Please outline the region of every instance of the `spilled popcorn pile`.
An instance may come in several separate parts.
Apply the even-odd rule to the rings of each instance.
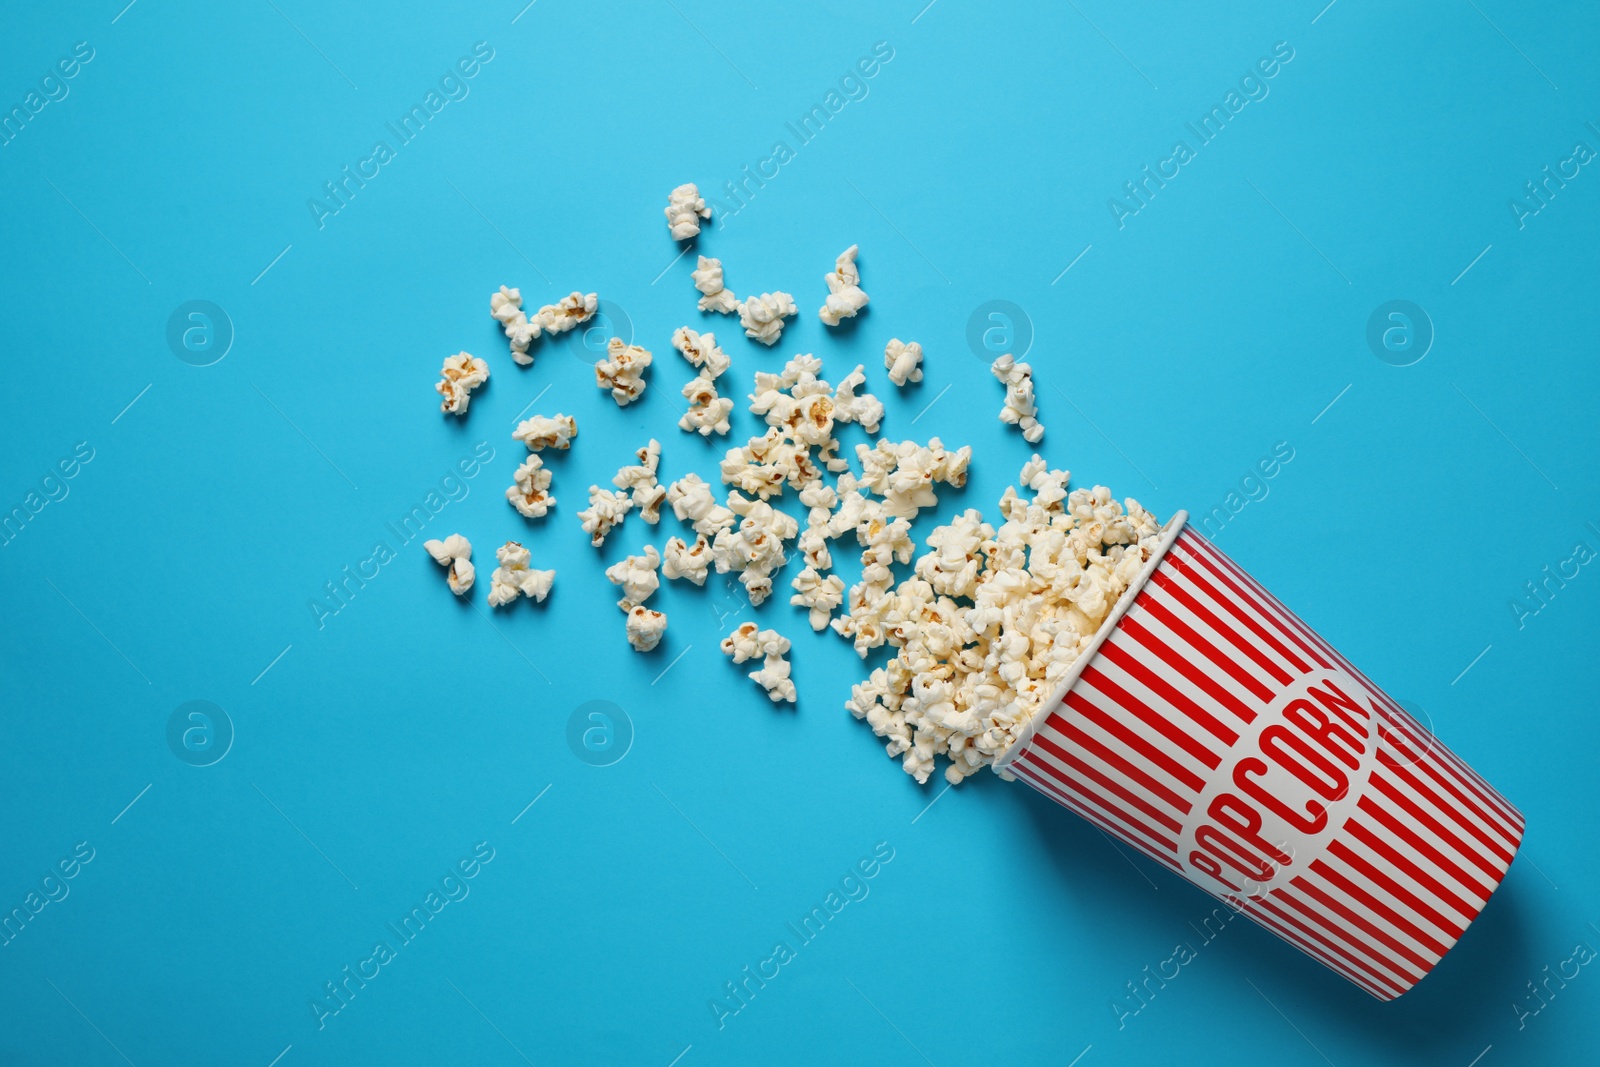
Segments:
[[[754,608],[766,603],[793,544],[803,566],[790,582],[790,602],[817,632],[831,629],[863,658],[885,645],[894,656],[853,687],[845,708],[868,725],[919,784],[928,781],[940,756],[952,784],[993,763],[1024,732],[1137,577],[1161,537],[1159,521],[1131,498],[1120,505],[1104,487],[1068,491],[1069,474],[1034,454],[1000,500],[998,527],[971,508],[927,534],[919,555],[911,521],[937,503],[936,486],[965,486],[972,448],[948,449],[939,438],[856,445],[854,471],[835,433],[852,422],[876,437],[886,413],[859,364],[835,384],[824,379],[821,359],[799,353],[777,372],[756,371],[747,406],[769,429],[727,450],[718,468],[723,493],[692,471],[664,485],[659,479],[662,444],[651,438],[606,486],[591,485],[577,519],[597,548],[632,514],[655,527],[665,506],[687,530],[609,565],[604,576],[619,589],[626,641],[639,653],[657,649],[669,625],[666,614],[645,606],[663,578],[704,586],[710,572],[736,575]],[[718,390],[733,361],[713,335],[682,326],[670,341],[696,374],[680,391],[687,405],[678,428],[705,437],[729,434],[734,400]],[[741,300],[725,287],[721,260],[700,256],[692,275],[701,312],[736,316],[747,337],[770,347],[798,309],[791,294],[775,291]],[[512,435],[529,449],[505,496],[528,519],[544,519],[557,503],[540,451],[569,449],[579,432],[575,418],[561,414],[524,419]],[[490,299],[490,314],[503,326],[514,362],[530,365],[532,342],[590,320],[597,312],[597,295],[575,292],[527,317],[519,290],[502,286]],[[746,621],[721,642],[722,651],[776,702],[797,701],[786,636]],[[553,586],[555,571],[533,569],[530,550],[510,540],[499,549],[487,599],[498,608],[522,596],[543,603]],[[621,408],[643,397],[653,356],[646,348],[613,336],[594,378]],[[999,417],[1032,444],[1042,440],[1031,367],[1004,354],[990,368],[1006,391]],[[835,328],[868,305],[852,245],[837,257],[818,318]],[[447,359],[439,386],[445,414],[466,414],[471,390],[488,378],[487,363],[464,352]],[[672,189],[665,212],[672,238],[692,241],[711,212],[693,183]],[[454,535],[426,545],[456,595],[468,595],[474,576],[467,539]],[[923,379],[923,346],[893,338],[883,349],[886,375],[900,389]],[[852,536],[860,550],[861,578],[850,588],[833,570],[832,542]],[[792,492],[804,518],[782,511],[773,501]],[[911,570],[897,580],[895,564]]]

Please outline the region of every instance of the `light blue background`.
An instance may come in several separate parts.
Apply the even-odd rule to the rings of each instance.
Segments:
[[[1520,231],[1507,202],[1580,140],[1600,149],[1599,18],[1586,5],[1477,2],[1217,5],[827,3],[791,9],[706,2],[342,5],[108,0],[0,14],[0,99],[8,110],[79,40],[96,56],[1,154],[7,390],[0,503],[12,508],[81,440],[96,456],[0,555],[5,833],[0,910],[17,907],[58,859],[86,840],[96,856],[0,956],[5,1063],[643,1063],[1123,1063],[1544,1064],[1593,1062],[1600,979],[1586,969],[1534,1016],[1526,984],[1600,936],[1594,820],[1597,577],[1586,568],[1520,629],[1508,602],[1582,541],[1600,549],[1594,418],[1600,176],[1587,167]],[[1243,922],[1200,946],[1209,899],[1036,795],[988,776],[945,794],[907,779],[840,705],[864,668],[833,634],[813,635],[781,595],[753,614],[793,637],[799,707],[774,709],[715,646],[751,610],[723,587],[662,589],[672,629],[656,654],[630,652],[601,566],[679,529],[632,519],[597,553],[577,527],[584,492],[654,434],[667,476],[714,471],[721,448],[673,427],[686,367],[666,343],[673,328],[705,319],[660,214],[668,189],[690,179],[713,195],[782,138],[797,155],[700,249],[723,258],[734,291],[791,290],[802,310],[771,351],[710,320],[734,361],[733,388],[799,350],[821,354],[834,381],[858,361],[889,408],[884,434],[974,445],[973,482],[917,525],[995,501],[1030,449],[995,420],[1002,392],[965,340],[969,315],[992,297],[1026,309],[1050,460],[1161,512],[1210,510],[1281,440],[1296,456],[1216,539],[1518,804],[1530,822],[1524,850],[1481,920],[1415,993],[1386,1006]],[[481,441],[496,455],[427,533],[465,532],[477,546],[480,610],[496,543],[517,536],[560,575],[551,601],[485,617],[455,602],[415,542],[319,630],[307,605]],[[504,282],[541,304],[578,287],[620,303],[656,359],[646,399],[622,411],[599,392],[571,344],[544,344],[532,369],[512,366],[486,300]],[[308,1004],[481,840],[496,851],[470,888],[320,1031]],[[495,50],[469,87],[319,231],[306,204],[479,41]],[[1106,204],[1282,40],[1295,59],[1121,231]],[[708,1004],[881,841],[895,859],[722,1030]],[[522,451],[508,432],[541,390],[537,410],[578,415],[578,446],[553,463],[558,509],[530,525],[501,499]],[[192,298],[219,303],[237,331],[226,359],[196,369],[167,349],[167,316]],[[1437,333],[1426,359],[1397,369],[1367,348],[1367,315],[1391,298],[1419,303]],[[198,698],[225,708],[237,738],[214,767],[185,766],[164,739],[173,709]],[[621,763],[586,766],[565,742],[572,709],[597,698],[625,708],[636,737]],[[826,332],[814,315],[833,256],[855,241],[872,306],[852,328]],[[881,40],[894,57],[809,145],[785,130]],[[494,376],[462,420],[441,417],[431,388],[441,357],[464,347],[489,359]],[[1199,957],[1119,1030],[1114,1001],[1182,941]],[[923,341],[928,379],[904,394],[886,383],[880,352],[889,335]]]

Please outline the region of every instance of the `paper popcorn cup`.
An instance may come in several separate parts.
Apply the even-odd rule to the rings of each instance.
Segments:
[[[1169,523],[1156,553],[1034,724],[996,764],[1187,879],[1379,998],[1391,1000],[1413,987],[1457,941],[1506,874],[1523,835],[1524,819],[1517,810],[1280,602],[1186,523],[1183,511]]]

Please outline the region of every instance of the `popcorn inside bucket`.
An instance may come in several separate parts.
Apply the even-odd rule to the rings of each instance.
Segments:
[[[1009,487],[1000,500],[1001,525],[996,529],[973,508],[931,532],[911,577],[893,586],[889,561],[907,562],[913,553],[908,519],[934,500],[925,480],[905,477],[923,461],[915,453],[882,455],[865,452],[863,478],[840,477],[843,500],[834,520],[852,525],[863,546],[863,580],[849,591],[848,612],[832,624],[839,633],[853,637],[859,655],[887,642],[900,652],[853,689],[847,708],[869,724],[918,782],[926,781],[943,755],[946,778],[954,784],[1001,757],[1057,699],[1062,685],[1157,551],[1163,533],[1155,517],[1131,498],[1119,505],[1105,487],[1067,491],[1069,472],[1051,470],[1037,454],[1020,471],[1024,493]]]

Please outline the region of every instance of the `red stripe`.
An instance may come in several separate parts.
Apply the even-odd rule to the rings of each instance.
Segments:
[[[1202,669],[1185,655],[1131,616],[1125,615],[1120,626],[1121,630],[1162,661],[1175,672],[1181,675],[1246,724],[1254,719],[1255,712],[1245,707],[1231,690],[1220,684],[1212,674]]]
[[[1314,885],[1307,879],[1301,887],[1305,893],[1367,935],[1370,939],[1383,945],[1400,958],[1412,963],[1425,974],[1433,965],[1394,936],[1349,906],[1345,900],[1352,900],[1370,911],[1380,911],[1381,905],[1362,892],[1336,871],[1323,859],[1317,859],[1311,866],[1310,870],[1329,883],[1344,899]],[[1445,950],[1430,943],[1427,947],[1438,955]]]
[[[1368,976],[1378,987],[1387,991],[1391,999],[1407,990],[1412,984],[1410,980],[1397,981],[1389,972],[1373,966],[1346,948],[1301,921],[1285,910],[1280,910],[1271,894],[1257,900],[1264,911],[1268,912],[1280,921],[1300,932],[1304,938],[1312,939],[1347,962],[1349,966],[1334,966],[1340,973],[1354,979],[1356,969]],[[1282,894],[1283,890],[1273,891]]]
[[[1182,825],[1178,820],[1114,777],[1085,761],[1041,731],[1035,738],[1035,745],[1055,756],[1062,764],[1094,782],[1175,835],[1181,831]],[[1090,739],[1078,731],[1063,728],[1064,724],[1059,721],[1052,725],[1061,732],[1063,740],[1088,749]],[[1178,851],[1174,840],[1169,843],[1174,854]],[[1133,771],[1130,766],[1124,771]]]
[[[1258,597],[1264,611],[1278,618],[1290,637],[1310,655],[1313,661],[1323,666],[1330,666],[1338,656],[1334,649],[1269,590],[1226,554],[1207,543],[1206,547],[1218,563],[1232,574]]]
[[[1075,686],[1066,699],[1067,704],[1083,711],[1093,708],[1103,714],[1089,699],[1084,689],[1096,690],[1113,701],[1117,709],[1135,716],[1138,720],[1178,745],[1206,767],[1213,770],[1220,764],[1222,754],[1209,749],[1197,738],[1161,713],[1151,708],[1091,664],[1080,675],[1082,688]],[[1203,788],[1203,780],[1198,776],[1192,776],[1195,790]]]
[[[1240,666],[1234,658],[1224,653],[1185,621],[1177,616],[1162,599],[1153,596],[1143,600],[1143,609],[1200,654],[1263,703],[1270,703],[1273,694],[1269,688]],[[1253,721],[1256,713],[1241,702],[1233,692],[1223,687],[1217,687],[1218,699],[1246,723]]]
[[[1414,762],[1420,763],[1429,754],[1441,753],[1450,757],[1448,762],[1436,761],[1437,767],[1430,765],[1430,776],[1445,784],[1440,772],[1454,780],[1492,812],[1503,816],[1497,819],[1488,812],[1475,809],[1489,827],[1494,829],[1513,850],[1520,840],[1522,820],[1519,813],[1507,818],[1494,800],[1504,802],[1492,788],[1457,759],[1446,747],[1430,734],[1423,735],[1420,727],[1408,714],[1402,719],[1395,718],[1392,712],[1385,712],[1381,716],[1394,734],[1406,742],[1413,751],[1421,752],[1425,755]]]
[[[1483,801],[1498,818],[1493,824],[1513,845],[1520,840],[1525,821],[1520,811],[1503,796],[1479,774],[1450,749],[1441,743],[1436,747],[1443,769],[1452,772],[1454,776]]]
[[[1433,844],[1396,816],[1390,806],[1381,803],[1370,794],[1358,801],[1358,807],[1383,823],[1390,833],[1430,859],[1438,870],[1449,875],[1460,887],[1468,889],[1480,897],[1480,901],[1486,901],[1489,893],[1480,889],[1477,882],[1455,862],[1445,857]],[[1473,852],[1459,849],[1459,854],[1467,857],[1482,869],[1480,858]],[[1502,875],[1490,866],[1486,872],[1492,886]],[[1384,796],[1395,800],[1394,790],[1385,784],[1379,787]]]
[[[1449,748],[1441,744],[1437,748],[1446,769],[1453,771],[1455,776],[1484,801],[1499,818],[1497,825],[1513,843],[1520,839],[1525,822],[1520,811],[1505,798],[1478,773]],[[1420,724],[1413,728],[1421,731]]]
[[[1159,862],[1178,873],[1182,873],[1182,868],[1172,857],[1151,849],[1142,842],[1133,839],[1121,828],[1107,821],[1097,813],[1074,801],[1069,794],[1058,788],[1035,768],[1019,761],[1012,765],[1011,770],[1026,780],[1043,794],[1110,835],[1136,848],[1143,854]]]
[[[1447,941],[1425,930],[1404,907],[1386,898],[1381,887],[1364,884],[1361,880],[1366,871],[1341,867],[1326,857],[1318,862],[1325,864],[1323,876],[1343,888],[1354,901],[1375,913],[1412,940],[1419,942],[1437,957],[1443,955],[1454,941],[1454,937]],[[1430,925],[1440,929],[1448,926],[1443,916],[1430,909],[1428,914],[1437,918]]]
[[[1258,618],[1242,608],[1236,598],[1224,595],[1202,574],[1198,566],[1183,567],[1183,574],[1214,602],[1219,604],[1289,664],[1297,673],[1306,673],[1308,668],[1304,660],[1270,633]],[[1198,557],[1190,551],[1187,553],[1198,561]],[[1190,550],[1191,546],[1185,544],[1183,549]],[[1172,548],[1167,555],[1172,556]]]
[[[1291,907],[1314,926],[1320,928],[1355,952],[1372,961],[1385,973],[1395,977],[1402,989],[1408,989],[1427,973],[1426,966],[1413,973],[1400,958],[1384,951],[1369,939],[1360,936],[1346,924],[1337,923],[1325,910],[1315,910],[1306,899],[1307,878],[1303,875],[1296,878],[1292,885],[1297,892],[1274,891],[1277,900]]]
[[[1322,638],[1250,576],[1191,528],[1182,530],[1136,603],[1150,614],[1125,616],[1073,687],[1010,769],[1111,837],[1188,877],[1176,854],[1184,820],[1238,738],[1226,716],[1249,723],[1280,689],[1316,666],[1338,666],[1363,686],[1388,734],[1357,810],[1306,873],[1264,898],[1220,898],[1382,1000],[1410,989],[1465,930],[1511,862],[1525,824],[1519,812],[1455,755],[1438,743]]]
[[[1240,652],[1246,656],[1281,686],[1286,685],[1292,680],[1290,674],[1264,654],[1256,644],[1248,640],[1232,623],[1223,621],[1209,608],[1200,602],[1187,590],[1183,588],[1167,573],[1158,568],[1152,576],[1152,580],[1215,632],[1220,634]]]
[[[1080,783],[1035,754],[1033,758],[1038,772],[1053,779],[1065,793],[1076,798],[1089,809],[1097,809],[1110,823],[1123,825],[1114,831],[1122,839],[1132,841],[1145,850],[1156,848],[1170,857],[1176,854],[1175,843],[1162,836],[1107,799],[1103,794],[1089,791]],[[1134,841],[1133,834],[1141,834],[1148,838],[1148,843]]]
[[[1421,871],[1390,843],[1383,840],[1368,826],[1353,821],[1346,827],[1352,839],[1363,844],[1399,871],[1424,887],[1432,896],[1464,918],[1466,922],[1459,922],[1436,906],[1428,904],[1398,885],[1390,892],[1408,899],[1416,912],[1450,935],[1452,940],[1459,937],[1481,909],[1462,901],[1446,886],[1425,872]],[[1390,877],[1354,852],[1347,843],[1336,841],[1330,845],[1330,853],[1348,852],[1352,863],[1372,868],[1374,881]]]
[[[1075,687],[1067,695],[1064,702],[1092,722],[1159,767],[1193,793],[1197,794],[1204,788],[1204,780],[1145,737],[1131,729],[1127,724],[1094,704],[1082,689]],[[1158,715],[1159,724],[1156,728],[1181,744],[1190,739]],[[1192,802],[1170,793],[1172,804],[1186,814],[1192,806]]]
[[[1378,753],[1380,763],[1433,800],[1439,810],[1507,863],[1511,862],[1512,852],[1503,845],[1495,842],[1479,823],[1468,818],[1460,808],[1465,807],[1485,822],[1492,823],[1490,816],[1447,781],[1431,761],[1422,758],[1408,765],[1396,762],[1381,746]],[[1402,773],[1405,766],[1416,768],[1460,802],[1460,805],[1448,803],[1436,790],[1426,786],[1421,780]]]
[[[1250,606],[1263,620],[1273,626],[1284,638],[1298,646],[1311,662],[1318,666],[1328,666],[1327,662],[1319,652],[1305,642],[1298,628],[1267,608],[1264,601],[1273,600],[1270,593],[1241,569],[1228,557],[1202,538],[1195,536],[1189,546],[1195,550],[1196,558],[1242,601]],[[1254,591],[1256,595],[1246,591],[1239,583]],[[1291,615],[1294,624],[1300,621]]]
[[[1100,653],[1167,703],[1204,729],[1225,746],[1231,746],[1238,741],[1238,734],[1213,716],[1138,659],[1117,641],[1118,633],[1114,633],[1111,639],[1101,646]],[[1095,687],[1105,689],[1107,685],[1114,685],[1108,678],[1101,682],[1102,674],[1093,667],[1091,662],[1091,666],[1083,672],[1086,677],[1092,670],[1096,675]],[[1221,753],[1209,753],[1202,758],[1212,770],[1220,763]],[[1125,616],[1122,624],[1125,628],[1128,621]]]
[[[1231,898],[1225,903],[1237,903],[1237,911],[1302,951],[1312,958],[1366,989],[1374,995],[1379,995],[1369,981],[1363,976],[1352,972],[1346,965],[1323,948],[1296,931],[1261,905],[1260,898]]]
[[[1340,860],[1405,906],[1412,915],[1427,922],[1441,932],[1453,944],[1476,915],[1478,909],[1467,908],[1430,878],[1422,880],[1432,894],[1458,912],[1465,912],[1466,923],[1459,923],[1415,893],[1383,867],[1357,852],[1346,843],[1336,840],[1330,843],[1329,854]],[[1406,866],[1402,858],[1397,858],[1396,851],[1378,840],[1367,827],[1353,823],[1348,827],[1352,837],[1376,852],[1391,865],[1404,871]]]

